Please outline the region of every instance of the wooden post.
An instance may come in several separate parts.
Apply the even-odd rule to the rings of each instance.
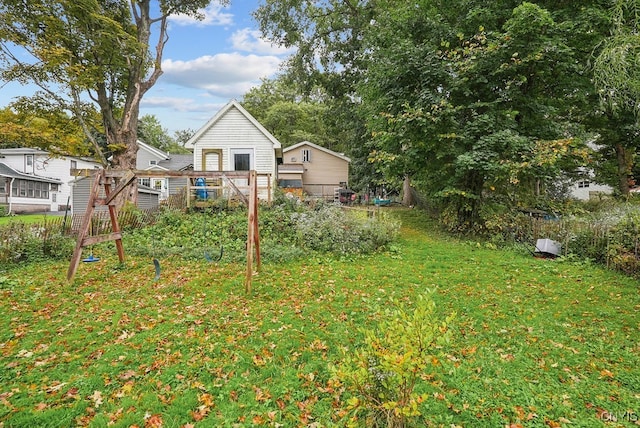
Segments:
[[[120,263],[124,263],[125,259],[123,246],[121,236],[121,232],[118,221],[116,207],[111,202],[115,196],[122,191],[124,187],[132,182],[125,176],[114,191],[113,197],[111,194],[111,184],[108,180],[104,182],[105,192],[105,202],[108,203],[108,207],[113,233],[120,235],[115,241],[117,251]],[[128,184],[123,183],[128,180]]]
[[[247,264],[245,286],[245,292],[250,294],[252,281],[253,271],[254,250],[255,248],[255,258],[257,266],[257,270],[260,271],[261,265],[258,220],[258,199],[257,194],[258,190],[257,183],[257,177],[255,171],[251,171],[249,177],[249,183],[250,191],[248,211],[248,222],[247,251]]]
[[[90,193],[86,211],[85,212],[82,224],[79,230],[76,246],[68,269],[67,276],[68,282],[72,279],[76,272],[82,255],[82,248],[84,247],[86,238],[90,228],[96,200],[99,194],[101,181],[104,179],[104,170],[101,170],[93,176],[94,181]]]

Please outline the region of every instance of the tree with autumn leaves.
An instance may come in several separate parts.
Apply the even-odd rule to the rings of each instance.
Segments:
[[[163,0],[156,2],[149,0],[39,0],[35,1],[7,0],[0,3],[0,76],[3,80],[35,84],[41,89],[34,97],[37,102],[66,113],[75,120],[85,136],[91,143],[95,155],[106,165],[106,156],[98,138],[100,134],[105,135],[107,148],[112,156],[112,166],[126,169],[135,167],[137,151],[137,133],[139,110],[142,97],[156,82],[162,73],[161,64],[164,48],[169,39],[167,28],[169,15],[184,14],[198,17],[198,10],[209,4],[211,0]],[[216,0],[223,5],[228,0]],[[100,118],[94,117],[97,109]]]

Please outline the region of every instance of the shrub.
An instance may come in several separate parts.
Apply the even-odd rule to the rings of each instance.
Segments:
[[[69,258],[76,243],[74,239],[63,235],[61,229],[61,223],[56,221],[48,221],[38,224],[28,224],[18,221],[13,221],[0,228],[0,263],[7,264],[36,261],[44,259]]]
[[[316,209],[294,214],[294,218],[295,226],[299,245],[310,250],[333,253],[340,255],[353,254],[363,254],[370,253],[383,247],[391,242],[397,237],[399,230],[399,224],[380,212],[377,216],[363,217],[365,214],[342,210],[339,206],[326,204],[318,206]]]
[[[385,246],[398,236],[399,224],[383,215],[372,217],[344,212],[340,207],[321,203],[311,207],[285,199],[279,204],[261,208],[259,218],[260,225],[261,253],[263,259],[279,262],[301,257],[312,251],[342,255],[371,253]],[[217,252],[224,246],[224,261],[243,261],[246,257],[247,211],[243,207],[233,210],[185,214],[178,211],[166,210],[159,215],[155,224],[146,228],[135,230],[125,236],[128,246],[135,254],[161,258],[170,255],[178,255],[185,258],[196,259],[203,257],[203,251]]]
[[[358,426],[395,428],[411,426],[417,417],[421,415],[421,405],[427,398],[427,394],[416,392],[416,387],[421,378],[428,374],[429,368],[436,366],[443,347],[450,341],[451,333],[449,326],[456,314],[451,315],[442,320],[438,318],[434,301],[425,296],[418,296],[414,311],[408,312],[394,301],[395,309],[386,309],[383,318],[375,329],[363,329],[364,345],[354,353],[346,352],[338,365],[330,367],[337,384],[342,384],[346,392],[352,396],[347,400],[346,417],[350,417],[350,425]],[[363,413],[364,420],[358,416]]]

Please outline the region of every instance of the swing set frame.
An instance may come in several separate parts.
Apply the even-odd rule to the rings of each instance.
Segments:
[[[258,221],[258,192],[257,179],[258,175],[255,170],[249,171],[159,171],[99,169],[97,170],[79,170],[78,175],[93,176],[93,181],[87,206],[82,223],[79,230],[76,244],[67,273],[67,280],[71,281],[74,277],[81,260],[83,248],[107,241],[115,241],[116,249],[120,263],[125,263],[125,255],[122,240],[122,235],[117,214],[120,208],[121,201],[126,198],[117,198],[120,194],[139,177],[180,177],[214,179],[226,179],[235,193],[248,205],[246,258],[247,262],[245,282],[245,292],[250,294],[255,261],[257,272],[261,270],[260,243]],[[111,225],[111,232],[97,235],[90,233],[91,223],[94,211],[100,206],[107,206]],[[247,179],[249,190],[248,196],[241,192],[232,180]],[[190,199],[190,193],[187,191],[187,203]]]

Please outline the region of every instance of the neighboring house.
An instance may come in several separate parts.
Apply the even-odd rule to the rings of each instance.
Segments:
[[[576,199],[583,200],[596,199],[606,195],[612,195],[613,190],[609,185],[598,184],[587,179],[583,179],[575,183],[571,186],[570,191],[571,197]]]
[[[202,127],[201,127],[184,146],[193,150],[193,167],[195,171],[245,171],[254,170],[259,174],[258,179],[259,196],[262,200],[273,195],[267,195],[265,188],[272,185],[277,175],[277,166],[278,160],[281,156],[281,143],[271,134],[249,113],[234,99],[226,105]],[[236,180],[238,186],[246,186],[246,181]]]
[[[170,154],[160,150],[138,140],[138,147],[136,169],[140,170],[163,171],[184,171],[193,169],[193,154]],[[139,174],[138,179],[139,184],[159,191],[161,200],[165,199],[170,195],[178,193],[183,188],[187,186],[188,178],[184,177],[145,177]]]
[[[609,195],[613,193],[613,188],[607,185],[598,184],[593,181],[595,175],[593,170],[583,166],[580,170],[582,177],[570,185],[569,189],[570,197],[580,200],[588,200],[594,198],[599,198],[605,195]],[[598,152],[604,147],[597,144],[595,140],[586,141],[586,145],[591,151]]]
[[[593,181],[592,180],[594,176],[593,171],[589,170],[583,170],[584,176],[579,180],[572,184],[569,189],[571,198],[581,200],[587,200],[595,198],[599,198],[606,195],[611,195],[613,192],[613,188],[607,185],[598,184]]]
[[[292,167],[288,165],[298,165],[298,170],[303,169],[301,177],[304,193],[312,197],[328,199],[335,199],[337,190],[348,187],[349,167],[351,160],[344,155],[304,140],[303,142],[283,149],[283,164],[278,168],[283,172]],[[290,174],[285,177],[278,176],[289,180],[294,179]]]
[[[71,193],[71,183],[75,177],[71,173],[71,169],[92,169],[101,167],[99,163],[90,159],[78,157],[54,155],[42,150],[27,148],[15,148],[11,149],[0,149],[0,204],[6,205],[11,212],[64,211],[69,204]]]
[[[88,205],[90,192],[92,188],[93,180],[92,176],[87,177],[83,176],[75,179],[72,186],[72,213],[75,215],[80,215],[85,213]],[[140,209],[149,209],[158,207],[161,192],[143,185],[138,185],[137,207]],[[107,206],[96,206],[95,211],[107,211]],[[104,188],[100,188],[100,197],[104,197]]]
[[[0,206],[5,206],[7,213],[25,213],[32,212],[51,211],[53,206],[56,205],[57,196],[62,184],[59,180],[44,178],[19,172],[0,162]]]

